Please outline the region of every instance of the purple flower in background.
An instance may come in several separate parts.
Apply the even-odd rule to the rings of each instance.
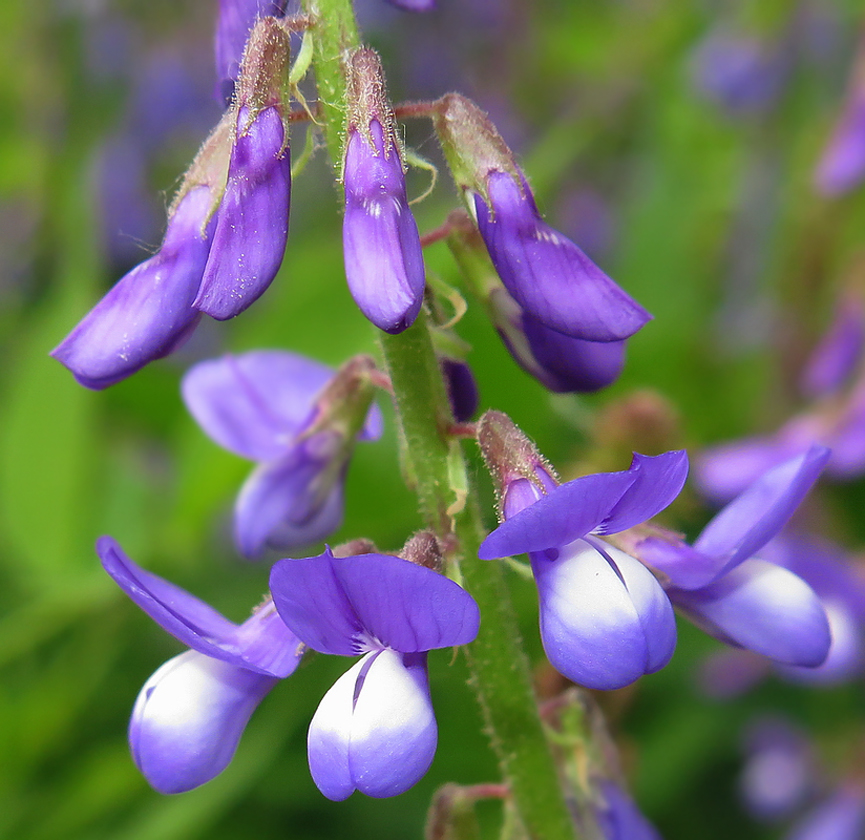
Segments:
[[[809,798],[814,785],[816,769],[811,743],[805,733],[783,719],[773,718],[762,718],[749,725],[744,735],[745,763],[739,779],[740,795],[749,813],[760,820],[775,821],[790,815]]]
[[[547,225],[540,216],[530,189],[521,173],[518,179],[506,171],[492,170],[486,176],[486,198],[477,192],[473,197],[479,230],[498,274],[507,289],[529,316],[546,327],[574,338],[602,342],[619,341],[633,335],[652,317],[594,264],[573,242]]]
[[[265,18],[255,27],[241,82],[237,108],[228,111],[201,149],[187,174],[169,217],[167,230],[159,252],[124,276],[52,353],[85,386],[100,390],[123,379],[150,362],[171,352],[189,335],[202,311],[220,319],[234,317],[260,296],[273,279],[282,259],[287,233],[290,172],[286,126],[287,103],[281,100],[281,76],[288,62],[288,36],[272,18]]]
[[[657,831],[640,812],[633,800],[620,786],[610,780],[605,780],[599,785],[603,803],[595,808],[597,822],[605,840],[662,840]]]
[[[279,680],[293,674],[303,652],[303,645],[285,626],[269,600],[241,625],[235,625],[205,603],[176,586],[134,564],[111,537],[101,537],[96,549],[106,571],[132,600],[166,630],[192,649],[166,662],[145,684],[136,702],[130,723],[129,740],[134,761],[151,786],[163,793],[178,793],[197,787],[218,775],[230,763],[249,717],[266,694]]]
[[[809,814],[786,836],[785,840],[860,840],[865,829],[865,792],[860,785],[851,783],[838,791]]]
[[[695,85],[699,91],[734,114],[755,114],[765,112],[777,102],[789,75],[790,61],[778,45],[772,45],[748,34],[719,29],[709,34],[699,45],[692,56],[692,72]]]
[[[539,596],[541,637],[549,662],[566,677],[589,688],[610,689],[622,687],[665,666],[673,653],[677,634],[671,603],[653,574],[635,558],[591,535],[614,534],[646,521],[669,505],[682,488],[687,474],[687,456],[682,450],[655,457],[636,455],[628,471],[591,475],[557,486],[540,463],[534,479],[515,476],[504,485],[503,498],[504,522],[482,543],[479,555],[483,560],[529,552]]]
[[[865,178],[865,81],[855,77],[841,114],[817,165],[814,179],[817,190],[826,196],[834,197],[850,191],[859,186]],[[858,68],[853,72],[862,75],[862,71]]]
[[[480,613],[472,597],[455,583],[432,570],[390,555],[368,554],[336,559],[329,550],[316,558],[279,560],[272,569],[270,584],[275,606],[286,625],[308,646],[326,654],[364,657],[336,682],[322,700],[311,723],[308,736],[309,765],[313,780],[326,797],[341,801],[357,790],[374,797],[389,797],[406,791],[427,772],[436,750],[437,727],[429,695],[426,651],[470,643],[476,637]]]
[[[234,511],[234,532],[237,545],[244,557],[257,558],[268,548],[291,549],[319,541],[337,529],[342,519],[344,479],[355,440],[376,440],[382,432],[382,417],[376,406],[370,407],[372,389],[368,376],[373,362],[364,356],[354,359],[337,372],[322,364],[285,351],[256,351],[202,362],[190,369],[182,381],[182,395],[188,409],[207,435],[227,450],[259,463],[239,492]]]
[[[288,0],[219,0],[219,9],[215,39],[215,55],[219,98],[226,103],[230,102],[238,75],[247,39],[258,18],[268,16],[278,17],[284,14]]]
[[[766,470],[788,459],[816,442],[832,449],[826,468],[827,474],[839,479],[849,479],[861,474],[865,467],[865,376],[852,377],[861,362],[865,338],[865,312],[860,295],[849,291],[839,299],[832,325],[814,350],[801,375],[801,391],[815,400],[812,405],[790,419],[775,434],[754,437],[714,446],[701,453],[696,462],[696,475],[699,487],[705,495],[717,501],[730,499],[745,488]]]
[[[200,185],[184,196],[171,217],[161,246],[157,253],[124,276],[50,354],[72,371],[77,381],[88,388],[101,389],[120,381],[152,361],[170,353],[188,336],[200,317],[198,311],[192,307],[207,260],[214,227],[214,222],[207,217],[213,200],[208,188]]]
[[[488,307],[494,324],[510,353],[522,368],[554,393],[587,393],[597,391],[615,381],[624,368],[626,344],[624,340],[607,342],[589,341],[565,335],[547,327],[524,311],[502,287],[489,292]]]
[[[414,12],[422,12],[431,11],[436,8],[436,0],[387,0],[387,2],[396,7],[404,10]]]
[[[729,644],[759,653],[781,663],[809,667],[819,666],[826,659],[831,643],[829,624],[818,595],[801,578],[789,570],[756,556],[786,523],[818,477],[828,459],[830,451],[816,445],[803,454],[769,470],[712,519],[691,547],[677,539],[652,536],[638,539],[633,548],[641,560],[666,577],[665,590],[678,609],[709,634]]]
[[[274,106],[255,111],[244,105],[238,110],[234,143],[232,147],[225,189],[220,203],[208,259],[193,307],[218,320],[226,320],[242,312],[263,294],[278,273],[285,251],[288,229],[291,182],[290,158],[286,128],[279,108]]]
[[[383,89],[383,74],[379,58],[372,50],[360,49],[352,57],[349,83],[351,111],[344,165],[345,211],[343,225],[343,242],[346,277],[352,296],[365,316],[379,328],[388,333],[400,333],[413,323],[421,307],[425,284],[425,272],[418,228],[408,204],[402,158]]]

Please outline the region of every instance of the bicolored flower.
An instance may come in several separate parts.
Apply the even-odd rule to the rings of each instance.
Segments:
[[[826,659],[832,641],[826,613],[816,592],[796,574],[759,556],[761,550],[784,526],[818,477],[829,457],[829,450],[816,445],[804,453],[769,470],[712,519],[691,547],[677,539],[651,536],[636,540],[634,549],[641,560],[665,576],[667,593],[678,609],[708,633],[729,644],[759,653],[783,664],[816,667]]]
[[[376,440],[382,432],[382,417],[376,406],[370,407],[373,390],[368,378],[373,362],[366,357],[357,357],[337,372],[320,363],[285,351],[256,351],[202,362],[189,369],[182,382],[182,395],[188,409],[207,435],[227,450],[259,463],[240,491],[234,510],[234,535],[239,551],[249,558],[259,557],[267,547],[289,549],[312,544],[336,530],[342,520],[344,479],[356,440]]]
[[[300,660],[304,646],[285,626],[269,600],[241,625],[234,624],[199,599],[133,563],[111,537],[101,537],[96,549],[105,569],[126,594],[154,620],[191,649],[162,665],[145,684],[136,702],[130,723],[129,740],[134,761],[151,786],[163,793],[179,793],[196,787],[219,775],[231,761],[246,724],[260,701],[279,680],[292,674]]]
[[[683,450],[654,457],[635,455],[628,471],[590,475],[556,486],[548,474],[541,479],[542,466],[538,464],[535,478],[514,476],[503,484],[503,523],[486,538],[478,553],[482,560],[528,553],[538,589],[542,643],[551,665],[566,677],[589,688],[610,689],[622,687],[665,666],[673,653],[677,634],[671,603],[653,574],[637,559],[594,536],[619,532],[644,522],[668,506],[679,493],[687,476],[687,458]]]
[[[473,216],[493,264],[505,287],[527,315],[547,328],[586,341],[620,341],[634,334],[651,319],[650,315],[619,287],[569,239],[545,223],[537,208],[531,190],[512,153],[487,115],[475,104],[459,94],[448,94],[437,103],[435,123],[438,135],[453,175]]]
[[[433,759],[437,741],[437,728],[430,698],[427,671],[427,651],[466,644],[475,638],[479,625],[479,611],[472,597],[455,583],[432,570],[390,555],[368,554],[337,559],[329,550],[315,558],[281,560],[273,566],[270,583],[273,600],[281,619],[307,646],[326,654],[363,657],[326,693],[311,723],[308,738],[309,765],[313,780],[326,797],[341,801],[357,790],[374,797],[389,797],[406,791],[426,773]]]
[[[166,233],[159,251],[120,280],[51,354],[69,368],[81,385],[98,390],[122,380],[150,362],[171,353],[193,331],[202,311],[221,321],[239,314],[263,293],[277,274],[286,244],[290,191],[290,163],[287,127],[288,105],[282,78],[288,66],[288,35],[273,18],[262,18],[256,26],[247,49],[236,101],[209,137],[190,168],[169,215]]]
[[[379,328],[388,333],[400,333],[413,323],[421,307],[425,284],[425,271],[418,229],[407,200],[403,161],[390,108],[384,89],[384,79],[379,58],[371,49],[361,49],[354,53],[350,63],[348,136],[343,167],[345,202],[343,241],[346,277],[352,296],[365,316]]]

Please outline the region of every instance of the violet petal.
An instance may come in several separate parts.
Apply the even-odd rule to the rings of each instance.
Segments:
[[[210,606],[184,590],[141,568],[127,557],[116,541],[104,535],[97,542],[97,552],[106,571],[132,600],[155,621],[184,644],[201,653],[240,668],[281,678],[290,675],[297,666],[302,651],[298,640],[281,621],[275,620],[272,608],[263,608],[239,626],[228,620]]]
[[[529,315],[548,327],[573,337],[591,341],[616,341],[632,336],[652,317],[608,277],[571,240],[543,223],[525,179],[519,185],[510,174],[494,170],[489,173],[487,184],[492,211],[478,193],[473,196],[479,229],[497,272],[508,290]]]
[[[219,320],[231,318],[243,311],[261,296],[276,276],[283,258],[288,230],[291,177],[290,157],[282,120],[276,107],[265,108],[249,122],[249,108],[243,107],[238,111],[237,136],[232,149],[226,186],[219,209],[212,245],[194,307]]]
[[[350,132],[344,167],[345,207],[343,238],[346,277],[353,298],[366,317],[379,328],[388,333],[400,333],[414,322],[422,304],[425,282],[425,272],[418,229],[408,203],[402,164],[397,147],[392,144],[386,149],[381,125],[374,119],[369,127],[375,151],[359,131]]]
[[[664,509],[680,494],[688,475],[688,457],[684,449],[653,456],[645,456],[635,452],[628,472],[635,476],[635,480],[615,504],[609,514],[594,531],[600,534],[616,533],[647,521]]]
[[[499,525],[482,543],[479,552],[480,559],[490,559],[555,548],[572,542],[586,535],[600,525],[636,479],[635,473],[628,471],[588,475],[563,484]]]
[[[789,519],[819,476],[830,455],[830,450],[820,446],[812,446],[808,451],[777,466],[765,473],[710,521],[694,544],[695,549],[707,555],[724,559],[719,575],[751,556],[773,537]]]
[[[169,222],[160,250],[154,256],[137,266],[124,276],[50,354],[70,369],[81,385],[97,390],[107,387],[127,377],[152,361],[168,354],[188,335],[199,315],[192,305],[198,290],[207,258],[214,226],[211,222],[203,234],[202,229],[212,202],[209,187],[193,188],[182,200]]]
[[[325,653],[352,655],[382,645],[407,653],[466,644],[475,638],[479,624],[479,611],[472,597],[454,582],[435,572],[394,556],[374,554],[337,558],[326,552],[318,557],[282,560],[275,564],[271,574],[271,589],[276,606],[285,623],[310,647]]]
[[[342,441],[336,433],[320,432],[298,441],[280,460],[261,464],[250,474],[237,497],[234,510],[234,533],[237,547],[244,556],[253,559],[259,558],[268,546],[287,550],[303,547],[322,540],[339,528],[343,513],[343,487],[346,469],[346,452]]]
[[[672,588],[667,591],[673,603],[705,631],[721,640],[759,653],[781,663],[814,667],[826,660],[831,641],[828,619],[819,598],[805,582],[787,570],[759,559],[753,558],[742,563],[712,584],[697,591],[688,591]]]
[[[181,383],[182,396],[189,411],[208,436],[225,449],[252,460],[268,461],[284,455],[293,438],[309,418],[313,400],[335,373],[328,366],[296,354],[275,350],[249,352],[200,362],[187,371]]]
[[[597,809],[598,822],[605,840],[662,840],[654,827],[644,817],[631,797],[614,782],[605,779],[600,785],[603,798],[603,806]]]

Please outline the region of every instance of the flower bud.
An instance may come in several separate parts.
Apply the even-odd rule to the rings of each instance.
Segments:
[[[418,229],[408,204],[402,159],[391,110],[387,100],[380,60],[372,50],[362,49],[354,52],[349,65],[349,105],[348,138],[343,166],[345,201],[343,237],[346,276],[351,293],[364,315],[379,328],[390,333],[400,333],[414,322],[423,300],[425,273]]]

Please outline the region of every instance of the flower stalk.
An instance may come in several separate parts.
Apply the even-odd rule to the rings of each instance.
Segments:
[[[477,561],[477,551],[485,531],[470,487],[465,504],[451,487],[454,472],[467,473],[463,454],[447,432],[453,425],[446,390],[423,310],[413,325],[398,335],[381,334],[381,347],[392,384],[397,414],[405,444],[409,471],[414,479],[425,523],[442,541],[453,564],[462,559],[459,570],[465,587],[475,597],[483,617],[478,639],[466,648],[473,676],[472,683],[482,707],[489,733],[519,818],[531,838],[550,840],[574,840],[578,837],[537,709],[529,668],[501,565]],[[346,57],[360,42],[350,0],[306,0],[306,11],[315,18],[316,52],[314,63],[328,147],[337,168],[342,158],[346,132]]]

